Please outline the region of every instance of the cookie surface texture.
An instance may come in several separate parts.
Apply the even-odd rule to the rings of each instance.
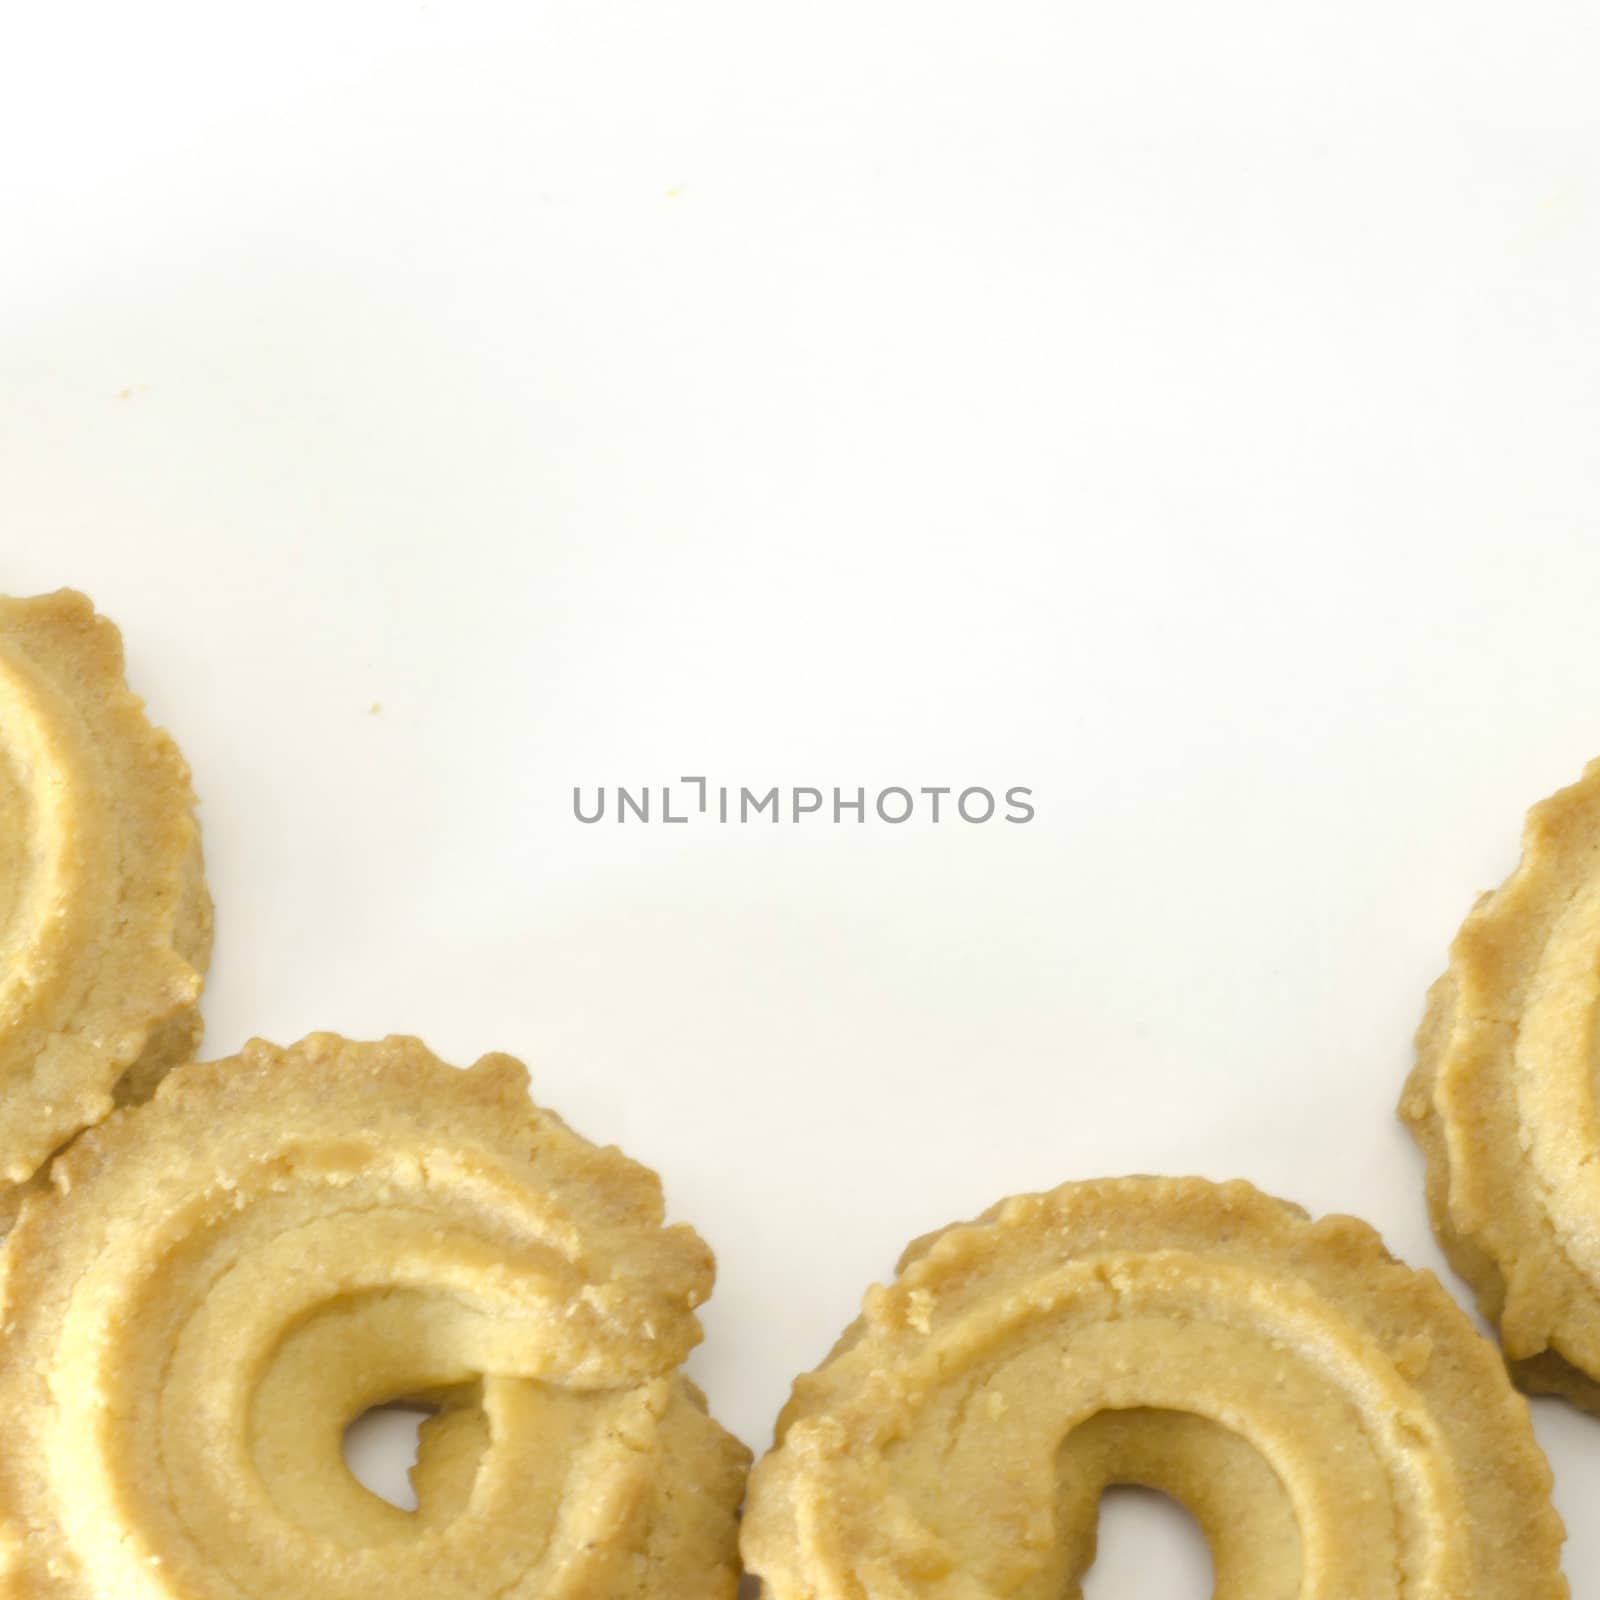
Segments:
[[[1474,1287],[1483,1315],[1497,1327],[1513,1374],[1526,1389],[1561,1393],[1591,1411],[1600,1412],[1600,1128],[1595,1076],[1600,1037],[1600,761],[1580,781],[1534,807],[1526,819],[1521,864],[1499,889],[1480,898],[1453,941],[1448,971],[1433,985],[1417,1040],[1417,1058],[1399,1109],[1426,1155],[1428,1204],[1435,1231],[1457,1271]]]
[[[201,1034],[197,1002],[210,953],[211,920],[188,770],[171,736],[153,727],[124,681],[121,636],[82,595],[64,591],[30,600],[0,598],[0,1233],[14,1211],[17,1190],[74,1134],[105,1117],[117,1098],[139,1098],[170,1065],[192,1058]]]
[[[457,1072],[411,1039],[362,1044],[318,1034],[287,1050],[255,1041],[235,1059],[176,1068],[143,1107],[118,1111],[56,1159],[49,1188],[27,1200],[0,1257],[0,1416],[0,1595],[7,1600],[268,1600],[315,1595],[321,1600],[732,1600],[736,1586],[735,1522],[748,1454],[707,1415],[701,1395],[676,1369],[700,1336],[694,1309],[711,1292],[713,1257],[690,1228],[663,1226],[660,1184],[649,1170],[584,1140],[529,1100],[524,1068],[502,1055]],[[359,1485],[342,1458],[344,1429],[371,1407],[402,1401],[428,1409],[412,1479],[419,1507],[402,1511]]]
[[[984,1216],[913,1244],[892,1284],[869,1291],[862,1314],[821,1368],[797,1381],[772,1451],[752,1473],[742,1552],[772,1600],[1074,1600],[1093,1558],[1099,1497],[1108,1484],[1137,1483],[1168,1494],[1192,1512],[1211,1545],[1219,1600],[1551,1600],[1569,1593],[1558,1569],[1562,1527],[1549,1502],[1549,1471],[1498,1356],[1433,1277],[1394,1261],[1369,1226],[1344,1216],[1318,1221],[1241,1183],[1127,1177],[1006,1200]]]

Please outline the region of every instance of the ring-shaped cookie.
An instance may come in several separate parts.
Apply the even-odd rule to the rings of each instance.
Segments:
[[[687,1226],[664,1227],[658,1179],[614,1150],[595,1148],[529,1101],[523,1067],[502,1055],[457,1072],[406,1038],[362,1045],[319,1034],[286,1051],[255,1041],[237,1059],[176,1069],[142,1108],[119,1111],[55,1160],[50,1188],[29,1197],[0,1257],[0,1416],[0,1595],[131,1600],[440,1600],[730,1600],[736,1586],[735,1519],[748,1459],[676,1369],[700,1336],[694,1311],[712,1287],[712,1255]],[[406,1513],[362,1488],[342,1459],[344,1429],[370,1407],[400,1401],[427,1406],[413,1479],[419,1508]]]
[[[821,1368],[797,1381],[773,1450],[752,1473],[741,1550],[769,1600],[1055,1600],[1076,1596],[1093,1555],[1100,1494],[1111,1483],[1138,1483],[1170,1494],[1193,1513],[1212,1545],[1218,1600],[1557,1600],[1568,1592],[1558,1569],[1562,1527],[1549,1502],[1550,1473],[1499,1359],[1433,1277],[1392,1260],[1371,1228],[1346,1216],[1318,1221],[1241,1183],[1131,1178],[1078,1184],[1004,1202],[978,1220],[916,1242]]]
[[[64,591],[33,599],[0,599],[0,1233],[15,1207],[18,1190],[67,1139],[109,1113],[115,1098],[140,1099],[170,1065],[192,1057],[201,1033],[197,1002],[210,951],[211,917],[187,766],[169,735],[152,727],[124,680],[121,637],[81,594]]]
[[[1434,984],[1417,1041],[1417,1058],[1399,1107],[1427,1158],[1427,1195],[1434,1228],[1453,1265],[1473,1287],[1484,1316],[1497,1326],[1513,1375],[1525,1389],[1559,1392],[1591,1411],[1600,1412],[1600,1111],[1596,1098],[1596,1063],[1600,1058],[1600,761],[1580,781],[1532,808],[1526,820],[1521,864],[1498,890],[1481,897],[1452,942],[1448,971]]]

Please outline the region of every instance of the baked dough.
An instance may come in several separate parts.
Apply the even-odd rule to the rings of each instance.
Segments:
[[[1474,1287],[1483,1315],[1497,1327],[1514,1377],[1527,1390],[1558,1392],[1600,1414],[1600,1137],[1594,1078],[1600,1037],[1600,761],[1577,783],[1535,806],[1526,819],[1521,863],[1501,888],[1480,898],[1452,943],[1449,969],[1432,987],[1400,1113],[1427,1155],[1427,1201],[1435,1230],[1453,1266]]]
[[[1093,1557],[1098,1498],[1110,1483],[1147,1484],[1186,1505],[1212,1544],[1218,1600],[1548,1600],[1569,1594],[1558,1568],[1563,1529],[1549,1501],[1550,1473],[1499,1359],[1432,1275],[1396,1263],[1369,1226],[1346,1216],[1311,1222],[1302,1211],[1242,1184],[1138,1177],[1085,1183],[1005,1201],[981,1218],[912,1244],[892,1285],[868,1291],[863,1313],[821,1368],[796,1383],[771,1452],[752,1473],[741,1550],[771,1600],[1072,1600]]]
[[[11,1219],[21,1186],[74,1134],[108,1114],[116,1098],[142,1098],[170,1065],[193,1057],[202,1028],[196,1004],[211,951],[211,918],[188,770],[172,738],[151,726],[124,680],[121,637],[82,594],[63,591],[34,599],[0,599],[0,1233]]]
[[[0,1257],[0,1417],[0,1594],[36,1600],[474,1600],[731,1600],[736,1588],[735,1520],[749,1454],[707,1416],[701,1395],[676,1370],[700,1335],[694,1311],[712,1288],[713,1257],[687,1226],[663,1227],[659,1180],[612,1149],[595,1148],[528,1100],[525,1069],[497,1054],[460,1073],[408,1038],[363,1045],[320,1034],[286,1050],[255,1041],[234,1060],[177,1068],[144,1107],[116,1112],[54,1161],[51,1188],[28,1199]],[[419,1509],[406,1513],[364,1490],[342,1461],[343,1430],[369,1407],[403,1399],[431,1407],[413,1476]]]

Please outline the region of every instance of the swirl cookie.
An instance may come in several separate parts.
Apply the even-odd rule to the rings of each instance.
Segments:
[[[320,1034],[286,1050],[255,1041],[237,1059],[178,1068],[145,1106],[116,1113],[56,1159],[51,1189],[29,1198],[0,1258],[0,1322],[7,1336],[0,1382],[0,1595],[90,1600],[372,1600],[731,1600],[736,1588],[735,1521],[749,1456],[707,1416],[701,1394],[675,1370],[700,1336],[694,1311],[712,1288],[713,1257],[687,1226],[664,1227],[658,1179],[614,1150],[595,1148],[529,1101],[524,1068],[501,1055],[458,1073],[407,1038],[363,1045]],[[342,1461],[343,1430],[368,1408],[403,1399],[430,1408],[413,1474],[419,1509],[404,1512],[364,1490]]]
[[[1318,1221],[1243,1184],[1127,1177],[1007,1200],[978,1220],[914,1243],[889,1288],[877,1287],[824,1366],[797,1382],[772,1451],[753,1471],[741,1548],[769,1600],[1069,1600],[1093,1558],[1098,1498],[1109,1483],[1146,1484],[1185,1504],[1211,1541],[1219,1600],[1550,1600],[1568,1595],[1558,1569],[1562,1527],[1548,1500],[1550,1474],[1500,1360],[1434,1278],[1392,1260],[1371,1228],[1346,1216]]]
[[[1513,1375],[1524,1388],[1561,1394],[1600,1414],[1600,1161],[1600,1108],[1596,1105],[1595,1062],[1600,1033],[1600,761],[1580,781],[1534,807],[1526,820],[1521,863],[1501,888],[1480,898],[1452,943],[1449,968],[1431,990],[1400,1112],[1426,1156],[1428,1204],[1435,1230],[1452,1264],[1474,1289],[1482,1312],[1498,1329]]]
[[[0,1233],[8,1221],[20,1186],[68,1139],[110,1112],[115,1098],[138,1099],[172,1064],[192,1057],[201,1033],[197,1002],[210,951],[211,919],[188,769],[170,736],[152,727],[124,680],[121,636],[80,594],[64,591],[35,599],[0,599]]]

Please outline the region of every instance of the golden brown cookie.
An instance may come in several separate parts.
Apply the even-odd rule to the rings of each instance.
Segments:
[[[51,1188],[28,1199],[0,1257],[0,1417],[0,1595],[29,1600],[475,1600],[731,1600],[736,1588],[735,1520],[749,1454],[707,1416],[701,1395],[676,1370],[700,1335],[694,1311],[712,1288],[712,1254],[687,1226],[663,1227],[659,1180],[614,1150],[594,1147],[528,1100],[525,1069],[506,1055],[458,1073],[411,1039],[360,1044],[321,1034],[285,1050],[257,1041],[232,1060],[177,1068],[144,1107],[116,1112],[53,1163]],[[403,1512],[362,1488],[342,1460],[344,1429],[370,1407],[404,1399],[430,1407],[413,1476],[419,1509]]]
[[[187,766],[170,736],[152,727],[124,680],[121,636],[80,593],[63,592],[33,599],[0,599],[0,1233],[9,1221],[21,1186],[68,1138],[108,1114],[116,1097],[138,1098],[174,1063],[192,1058],[201,1033],[197,1002],[210,953],[211,917]]]
[[[1594,1092],[1600,1040],[1600,761],[1581,780],[1534,807],[1526,821],[1521,864],[1499,889],[1480,898],[1453,941],[1448,971],[1434,984],[1417,1041],[1417,1057],[1399,1108],[1427,1157],[1427,1197],[1434,1228],[1452,1264],[1473,1287],[1484,1316],[1497,1327],[1513,1374],[1525,1389],[1559,1392],[1600,1414],[1600,1117]]]
[[[771,1600],[1071,1600],[1094,1554],[1098,1498],[1109,1483],[1147,1484],[1185,1504],[1211,1541],[1218,1600],[1552,1600],[1569,1594],[1558,1568],[1563,1529],[1549,1501],[1550,1473],[1499,1358],[1434,1278],[1393,1260],[1369,1226],[1345,1216],[1318,1221],[1243,1184],[1139,1177],[1076,1184],[1003,1202],[980,1219],[913,1243],[890,1287],[877,1287],[824,1366],[797,1381],[773,1450],[752,1473],[741,1551]]]

